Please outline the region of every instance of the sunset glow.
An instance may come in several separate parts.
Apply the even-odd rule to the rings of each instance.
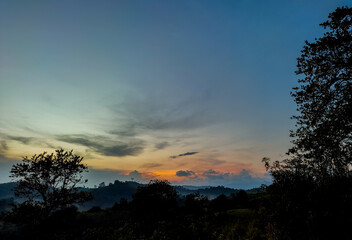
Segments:
[[[5,174],[12,164],[23,157],[62,148],[71,150],[84,157],[84,162],[90,167],[89,186],[97,184],[102,181],[111,182],[115,179],[146,181],[156,178],[166,179],[175,184],[222,185],[241,188],[259,186],[261,182],[271,182],[260,160],[265,156],[281,160],[290,146],[289,131],[294,125],[290,118],[295,112],[295,106],[289,94],[297,79],[294,73],[297,53],[306,39],[311,39],[323,30],[318,25],[337,4],[333,1],[310,1],[306,3],[283,1],[225,1],[218,5],[215,1],[108,1],[104,4],[98,4],[94,1],[5,1],[0,8],[0,165],[3,183],[10,180]]]

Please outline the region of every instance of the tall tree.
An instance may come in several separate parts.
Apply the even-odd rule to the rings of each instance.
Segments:
[[[60,208],[69,206],[76,203],[81,203],[91,198],[90,193],[81,191],[78,185],[88,181],[83,179],[82,173],[88,170],[87,166],[82,163],[83,157],[73,154],[73,151],[66,151],[60,149],[56,150],[56,154],[48,154],[45,152],[38,155],[34,155],[31,159],[24,157],[22,163],[15,164],[11,170],[11,178],[18,182],[18,185],[15,190],[15,195],[27,198],[24,204],[30,204],[43,208],[47,214],[53,211]]]
[[[296,120],[296,130],[291,132],[293,146],[288,152],[288,159],[269,165],[269,159],[264,158],[265,166],[270,169],[273,177],[273,184],[267,188],[270,198],[267,208],[268,222],[275,239],[351,239],[347,229],[352,223],[352,209],[351,205],[352,181],[352,84],[352,8],[342,7],[329,14],[328,20],[320,25],[326,29],[323,36],[313,42],[306,41],[300,56],[297,60],[297,69],[296,74],[301,77],[298,81],[300,85],[291,92],[297,105],[298,114],[292,118]]]
[[[296,74],[303,77],[299,79],[300,87],[294,88],[291,93],[298,107],[299,115],[293,117],[296,121],[297,130],[291,132],[294,146],[289,150],[289,154],[293,157],[289,163],[299,168],[316,177],[325,179],[329,176],[345,176],[350,174],[352,159],[352,49],[352,8],[344,7],[337,9],[329,15],[329,19],[320,25],[326,29],[324,36],[312,42],[307,41],[298,60],[297,69]]]

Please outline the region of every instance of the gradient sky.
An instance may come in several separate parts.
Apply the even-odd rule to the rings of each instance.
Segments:
[[[7,182],[10,166],[22,157],[45,151],[52,152],[57,148],[71,149],[84,157],[84,162],[90,167],[89,180],[90,186],[103,181],[110,182],[116,179],[144,181],[154,178],[167,179],[176,184],[209,185],[222,185],[239,188],[251,188],[270,181],[260,160],[265,156],[275,159],[282,159],[290,145],[289,130],[294,128],[294,122],[290,118],[295,112],[295,105],[289,93],[292,87],[297,86],[297,77],[294,73],[297,58],[305,40],[312,41],[323,34],[323,29],[319,26],[337,6],[351,5],[350,1],[315,0],[311,1],[254,0],[222,1],[129,1],[12,1],[1,0],[0,5],[0,182]]]

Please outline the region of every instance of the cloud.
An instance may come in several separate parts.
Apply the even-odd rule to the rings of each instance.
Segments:
[[[197,154],[199,152],[187,152],[185,153],[177,155],[179,156],[185,156]]]
[[[149,144],[154,144],[155,151],[164,149],[172,145],[181,144],[185,144],[187,138],[194,138],[194,132],[192,131],[214,123],[219,119],[209,111],[209,92],[200,91],[187,97],[171,100],[170,97],[162,101],[154,96],[145,95],[141,93],[136,97],[133,93],[126,96],[122,96],[123,100],[116,104],[109,106],[113,117],[113,120],[105,132],[121,139],[135,138],[139,136],[151,136]]]
[[[129,172],[127,176],[130,180],[135,181],[141,183],[147,183],[152,179],[154,179],[158,177],[158,175],[156,175],[150,172],[140,172],[136,170]]]
[[[192,155],[199,153],[200,152],[187,152],[185,153],[173,156],[171,156],[169,157],[174,159],[180,157]]]
[[[5,140],[1,140],[0,143],[0,153],[2,153],[8,150],[8,148],[7,144]]]
[[[140,172],[136,170],[132,171],[113,170],[109,169],[98,169],[90,168],[88,173],[84,173],[84,177],[89,179],[88,180],[87,186],[92,187],[95,185],[97,185],[102,182],[108,183],[112,183],[116,180],[123,181],[133,181],[131,180],[141,183],[147,183],[152,179],[156,178],[156,175],[153,174],[148,172]]]
[[[176,172],[176,176],[183,177],[190,177],[195,176],[195,172],[189,170],[183,171],[185,170],[181,170]]]
[[[204,172],[203,171],[203,175],[207,176],[211,175],[215,175],[219,173],[211,169],[210,169],[208,170]]]
[[[147,169],[159,167],[164,165],[160,163],[146,163],[144,164],[143,164],[139,167],[142,168],[147,168]]]
[[[81,145],[88,147],[95,148],[100,148],[101,146],[101,144],[99,144],[90,140],[86,139],[88,138],[88,136],[80,135],[59,135],[58,137],[57,135],[57,140],[65,142],[70,143]]]
[[[186,179],[173,183],[179,185],[192,185],[203,186],[207,185],[218,186],[222,186],[240,189],[248,189],[258,187],[262,184],[271,184],[271,179],[270,175],[265,175],[262,177],[254,177],[250,170],[243,169],[238,173],[221,172],[211,169],[208,170],[200,173],[196,173],[190,170],[182,170],[177,172],[176,175],[182,177],[186,177]]]
[[[125,126],[124,129],[119,129],[121,130],[116,129],[108,132],[111,134],[116,135],[118,135],[120,137],[133,137],[139,134],[137,132],[132,126]]]
[[[207,155],[209,156],[201,157],[203,158],[198,158],[197,160],[205,164],[208,164],[212,166],[217,165],[223,164],[227,162],[225,160],[221,160],[219,159],[215,156]]]
[[[161,150],[171,145],[167,142],[165,140],[164,142],[160,142],[155,144],[155,149],[160,150]]]
[[[210,159],[206,161],[210,163],[213,165],[219,165],[227,162],[224,160],[214,159]]]
[[[35,139],[31,137],[12,136],[7,136],[8,139],[20,142],[26,145],[27,145]]]
[[[208,102],[210,97],[208,92],[199,91],[187,97],[174,99],[169,98],[161,100],[154,95],[152,96],[145,95],[141,92],[136,98],[132,93],[125,97],[123,101],[110,107],[115,119],[107,133],[121,137],[133,137],[145,134],[158,134],[159,137],[170,132],[183,132],[183,130],[191,130],[203,127],[212,123],[218,120],[218,118],[210,114]],[[167,144],[156,143],[155,149],[162,149],[168,146]]]
[[[0,133],[0,136],[8,141],[16,141],[21,143],[25,145],[29,145],[42,146],[52,148],[56,148],[41,138],[32,137],[14,136]],[[3,141],[0,142],[3,146],[1,147],[0,145],[0,152],[2,147],[3,149],[4,150],[8,150],[3,148],[5,146],[2,144],[5,144],[7,148],[7,144],[4,139]]]
[[[143,152],[144,148],[144,141],[135,139],[125,142],[114,141],[108,138],[100,136],[73,135],[58,135],[56,138],[57,140],[69,143],[85,146],[96,152],[106,156],[116,156],[120,157],[127,156],[134,156],[138,155]],[[93,141],[88,139],[96,139]]]
[[[128,175],[131,179],[132,180],[142,179],[142,173],[141,173],[136,170],[133,171],[128,174]]]
[[[121,143],[121,144],[110,147],[106,147],[96,148],[97,152],[98,152],[106,156],[121,156],[119,157],[126,156],[134,156],[138,155],[143,152],[143,148],[141,144],[139,143],[131,143],[127,144]]]

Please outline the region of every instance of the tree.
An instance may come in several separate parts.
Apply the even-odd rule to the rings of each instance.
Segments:
[[[14,164],[11,170],[11,178],[19,182],[15,190],[15,195],[18,196],[28,198],[25,202],[26,205],[30,204],[39,207],[44,210],[45,214],[49,214],[53,211],[62,208],[70,206],[76,203],[82,203],[92,198],[91,197],[90,193],[81,191],[78,184],[87,182],[87,180],[83,180],[82,173],[87,171],[88,167],[82,163],[83,157],[73,154],[73,151],[65,151],[61,149],[56,150],[56,154],[48,154],[45,152],[38,155],[34,155],[31,159],[24,157],[22,163]]]
[[[166,180],[151,180],[147,185],[142,187],[138,187],[136,192],[133,196],[132,204],[136,209],[138,215],[142,218],[159,218],[170,217],[169,212],[174,210],[177,206],[177,202],[178,194],[174,187]]]
[[[292,167],[300,169],[313,176],[318,180],[326,179],[330,176],[346,176],[351,174],[352,154],[352,43],[352,8],[343,7],[337,9],[329,15],[329,20],[321,24],[327,31],[324,36],[311,43],[307,41],[302,51],[302,55],[298,59],[296,74],[304,77],[299,80],[300,86],[294,89],[291,93],[298,107],[299,115],[293,117],[296,121],[297,131],[291,131],[294,146],[289,150],[289,154],[293,158],[288,162]]]
[[[151,180],[147,185],[142,187],[138,187],[136,192],[133,196],[133,203],[146,207],[151,208],[149,207],[155,206],[155,208],[159,208],[165,205],[168,207],[171,206],[176,206],[177,204],[176,199],[177,201],[178,196],[177,192],[174,187],[170,185],[170,183],[166,180]]]
[[[177,209],[178,207],[177,202],[178,196],[177,192],[173,186],[171,186],[169,182],[165,180],[151,180],[147,185],[137,188],[130,205],[134,214],[133,223],[134,221],[135,229],[131,231],[135,234],[140,235],[135,239],[166,239],[166,237],[160,235],[171,234],[170,229],[174,222],[177,215]]]
[[[273,184],[266,188],[271,197],[267,209],[268,222],[274,227],[271,231],[280,239],[350,239],[350,233],[346,230],[352,223],[351,215],[352,185],[352,84],[352,8],[342,7],[329,14],[328,20],[320,25],[327,29],[323,36],[311,43],[306,41],[300,56],[297,60],[297,75],[301,76],[298,87],[294,88],[291,93],[296,103],[299,114],[293,117],[296,121],[296,130],[291,132],[293,146],[288,152],[288,159],[277,161],[270,165],[268,159],[264,157],[263,161],[273,177]]]

